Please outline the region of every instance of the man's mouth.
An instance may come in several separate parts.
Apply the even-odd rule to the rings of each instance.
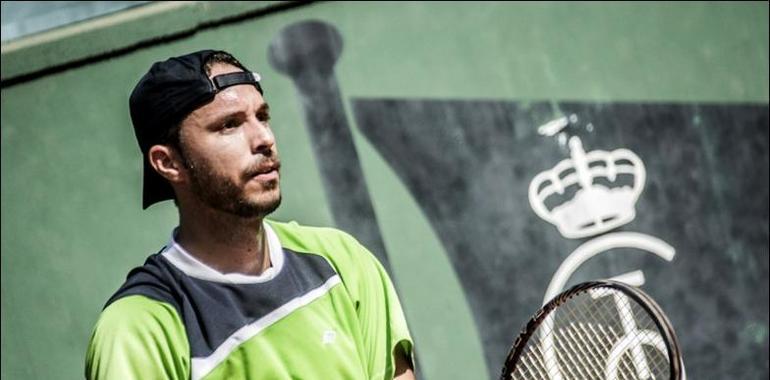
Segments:
[[[249,179],[255,179],[261,182],[268,181],[277,180],[278,178],[280,167],[280,162],[271,162],[266,164],[260,165],[257,169],[250,172]]]

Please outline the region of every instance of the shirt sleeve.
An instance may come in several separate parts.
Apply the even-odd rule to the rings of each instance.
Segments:
[[[361,324],[366,352],[368,356],[369,374],[372,379],[393,379],[395,370],[395,352],[403,352],[414,367],[413,348],[413,343],[398,296],[389,276],[375,256],[359,243],[353,240],[356,251],[355,260],[359,269],[356,290],[356,310]]]
[[[189,348],[183,324],[175,308],[171,305],[142,296],[134,295],[117,300],[104,309],[93,331],[87,352],[85,374],[86,379],[188,379],[190,375]]]

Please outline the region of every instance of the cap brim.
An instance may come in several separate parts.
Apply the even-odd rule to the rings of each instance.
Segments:
[[[174,199],[175,195],[173,189],[167,181],[167,180],[158,174],[146,158],[144,158],[143,177],[143,210],[156,203],[167,200]]]

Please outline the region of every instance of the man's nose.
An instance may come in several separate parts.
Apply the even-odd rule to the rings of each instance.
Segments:
[[[247,129],[247,138],[253,154],[260,154],[269,155],[272,153],[275,142],[275,137],[267,122],[258,120],[254,117],[249,121],[249,125]]]

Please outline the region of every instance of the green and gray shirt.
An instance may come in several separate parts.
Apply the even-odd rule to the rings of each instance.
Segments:
[[[272,266],[259,276],[220,273],[198,261],[172,239],[160,253],[150,256],[144,265],[131,271],[125,283],[108,302],[94,329],[86,357],[86,377],[90,379],[315,379],[388,379],[394,377],[394,351],[398,348],[411,357],[413,344],[393,285],[379,262],[352,237],[338,230],[269,221],[264,224]]]

